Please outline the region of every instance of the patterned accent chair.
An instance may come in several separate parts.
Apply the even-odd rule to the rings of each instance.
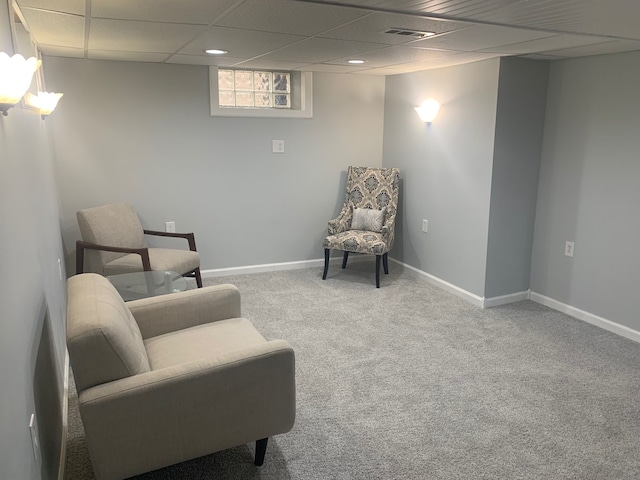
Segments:
[[[194,233],[173,233],[158,231],[144,230],[133,206],[128,203],[118,203],[77,211],[77,217],[82,239],[76,242],[76,274],[85,272],[85,250],[88,263],[89,271],[106,276],[143,271],[174,271],[183,276],[195,277],[198,288],[202,287],[200,268],[200,257],[196,249]],[[169,248],[149,248],[145,240],[145,235],[186,239],[190,250]]]
[[[342,269],[346,268],[349,252],[368,254],[374,254],[376,258],[376,287],[380,288],[380,263],[382,259],[385,274],[388,274],[388,263],[387,256],[393,245],[394,239],[394,227],[398,204],[399,168],[373,168],[349,166],[348,171],[345,202],[339,216],[328,223],[328,236],[324,239],[325,259],[323,281],[327,276],[331,249],[343,251]]]

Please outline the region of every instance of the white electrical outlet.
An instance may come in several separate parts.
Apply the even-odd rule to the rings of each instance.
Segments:
[[[34,458],[39,465],[41,457],[40,447],[36,420],[35,413],[32,413],[30,419],[29,426],[32,442]]]
[[[165,231],[169,233],[175,233],[176,231],[176,229],[175,222],[171,221],[169,222],[165,222]]]
[[[422,232],[427,233],[428,231],[428,220],[424,219],[422,221]]]
[[[569,257],[573,257],[574,255],[574,242],[568,241],[566,241],[565,244],[565,250],[564,255]]]

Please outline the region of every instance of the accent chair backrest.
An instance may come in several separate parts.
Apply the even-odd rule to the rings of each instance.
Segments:
[[[71,277],[68,281],[67,326],[67,346],[77,388],[79,393],[87,388],[104,383],[150,371],[149,363],[140,330],[130,311],[116,290],[106,278],[91,272]]]
[[[119,247],[141,248],[146,246],[143,228],[135,210],[130,203],[118,203],[81,210],[76,214],[81,234],[83,240],[95,244]],[[103,265],[127,254],[123,253],[87,250],[86,254],[90,270],[97,273],[103,273]]]
[[[399,168],[376,168],[349,166],[348,170],[345,203],[345,207],[385,210],[385,216],[384,225],[389,227],[391,238],[389,242],[393,243],[395,218],[397,213],[399,185]]]

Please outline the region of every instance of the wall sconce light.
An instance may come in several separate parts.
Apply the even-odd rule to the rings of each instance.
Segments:
[[[8,109],[16,105],[25,94],[31,84],[34,72],[41,66],[41,61],[32,56],[26,61],[22,55],[17,54],[10,57],[4,52],[0,52],[0,110],[4,116],[8,116]]]
[[[25,103],[30,107],[38,111],[43,118],[51,114],[56,107],[59,100],[63,95],[62,93],[38,92],[37,96],[30,93],[27,93],[25,97]]]
[[[433,99],[428,99],[423,102],[421,106],[415,108],[422,121],[429,124],[433,121],[437,114],[439,110],[440,106],[439,102]]]

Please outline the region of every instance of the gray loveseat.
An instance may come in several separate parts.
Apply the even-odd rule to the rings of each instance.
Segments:
[[[97,274],[81,274],[68,280],[67,344],[79,398],[80,410],[93,467],[98,480],[121,479],[236,446],[256,441],[256,464],[262,465],[268,437],[289,431],[295,421],[295,395],[294,352],[288,343],[282,340],[267,341],[248,320],[240,318],[240,293],[234,285],[220,285],[125,303],[107,279]]]

